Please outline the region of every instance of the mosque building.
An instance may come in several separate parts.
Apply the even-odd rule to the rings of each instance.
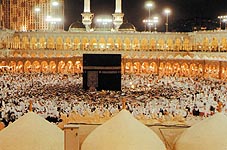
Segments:
[[[211,77],[221,79],[226,79],[227,75],[227,57],[226,53],[227,47],[227,31],[223,30],[207,31],[189,32],[180,33],[176,32],[138,32],[133,24],[127,22],[123,22],[124,15],[122,8],[121,0],[116,0],[115,11],[112,15],[112,25],[105,28],[93,26],[93,19],[95,14],[90,11],[90,0],[84,0],[84,10],[81,14],[82,18],[81,22],[78,21],[71,24],[68,31],[58,30],[23,30],[16,29],[12,30],[4,29],[0,31],[0,66],[9,66],[11,69],[7,71],[15,73],[24,72],[63,73],[82,73],[82,55],[85,53],[97,53],[118,54],[122,54],[122,73],[130,73],[137,74],[141,73],[165,75],[192,76],[202,77]]]
[[[83,69],[83,54],[88,53],[95,54],[99,53],[104,54],[121,54],[122,58],[121,67],[122,74],[147,74],[170,75],[192,77],[210,77],[225,80],[227,79],[227,30],[206,31],[178,33],[176,32],[138,32],[133,24],[123,21],[125,15],[122,11],[122,0],[116,0],[115,7],[115,11],[112,15],[111,26],[93,26],[93,21],[95,14],[90,11],[90,0],[84,0],[84,11],[81,13],[82,21],[76,21],[70,25],[68,31],[63,31],[63,25],[56,26],[45,24],[40,24],[42,16],[37,24],[37,19],[31,17],[29,25],[22,28],[15,26],[9,22],[2,22],[4,17],[10,19],[7,14],[0,18],[1,25],[9,26],[9,29],[3,28],[0,31],[0,75],[2,72],[19,73],[60,73],[67,74],[82,73]],[[122,110],[118,114],[90,132],[84,140],[79,139],[78,130],[70,126],[65,126],[64,135],[62,131],[34,113],[30,112],[19,119],[4,129],[0,133],[0,150],[8,150],[21,149],[25,150],[32,149],[39,150],[41,149],[70,150],[76,147],[82,150],[89,150],[95,147],[98,149],[131,149],[141,149],[145,150],[150,149],[167,150],[167,142],[159,138],[161,137],[138,121],[126,110]],[[202,149],[211,150],[215,149],[226,150],[226,130],[227,120],[225,115],[217,114],[187,129],[178,137],[173,145],[173,150]],[[25,0],[2,0],[3,4],[16,3],[13,5],[19,5],[24,4]],[[55,2],[50,0],[41,0],[43,8],[51,9],[45,2]],[[14,20],[19,26],[26,22],[22,20]],[[3,9],[7,9],[5,7],[0,7],[0,16]],[[16,6],[12,11],[16,17]],[[57,18],[48,18],[55,22]],[[33,0],[29,0],[29,4],[33,4]],[[19,11],[21,15],[24,11]],[[67,138],[72,138],[69,142]]]

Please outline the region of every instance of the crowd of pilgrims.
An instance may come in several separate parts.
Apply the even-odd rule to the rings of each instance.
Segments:
[[[123,106],[122,103],[124,98],[126,108],[135,116],[142,115],[146,116],[148,118],[159,118],[170,113],[173,116],[180,115],[186,119],[188,118],[207,117],[217,112],[227,112],[227,88],[226,82],[215,79],[195,78],[168,76],[164,76],[141,74],[126,74],[122,75],[122,91],[84,91],[82,88],[82,75],[80,74],[67,75],[61,74],[44,74],[40,73],[36,74],[9,74],[5,73],[0,75],[0,122],[3,122],[7,126],[10,122],[14,122],[18,118],[29,111],[29,107],[32,102],[32,110],[51,122],[57,123],[61,122],[61,114],[69,114],[74,111],[83,116],[85,112],[90,114],[97,113],[101,116],[107,111],[110,117],[121,110]]]

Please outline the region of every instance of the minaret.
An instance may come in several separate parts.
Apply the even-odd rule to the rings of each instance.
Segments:
[[[111,15],[113,15],[113,22],[115,31],[119,31],[118,30],[120,26],[123,22],[124,13],[123,15],[122,10],[122,2],[121,4],[122,0],[116,0],[116,4],[115,8],[116,6],[115,13]]]
[[[86,27],[86,31],[88,31],[89,32],[91,28],[92,18],[93,20],[94,14],[90,12],[90,0],[84,0],[84,11],[85,12],[81,13],[82,17],[82,22],[85,26]]]

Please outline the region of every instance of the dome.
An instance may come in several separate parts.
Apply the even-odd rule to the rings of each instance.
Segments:
[[[64,148],[64,135],[62,130],[56,126],[50,123],[46,120],[38,115],[32,112],[29,112],[11,124],[7,127],[0,131],[0,147],[5,150],[53,150],[51,149],[58,150],[63,150]]]
[[[78,21],[73,23],[69,26],[69,31],[72,32],[86,31],[85,26],[83,25],[84,24]]]
[[[135,26],[133,24],[126,22],[128,23],[124,23],[119,27],[119,31],[124,31],[129,32],[127,31],[131,32],[135,32],[136,30]]]
[[[225,150],[227,147],[227,137],[226,139],[227,131],[227,119],[225,115],[220,113],[218,113],[213,116],[202,121],[185,130],[180,136],[177,140],[174,146],[174,150]]]
[[[153,131],[137,120],[127,111],[123,110],[102,125],[93,130],[94,131],[90,133],[85,140],[82,145],[81,150],[91,150],[95,149],[100,150],[166,150],[165,146],[156,133],[153,132]]]

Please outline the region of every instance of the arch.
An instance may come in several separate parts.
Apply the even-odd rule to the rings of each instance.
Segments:
[[[124,68],[125,72],[126,73],[132,73],[133,69],[132,64],[131,62],[127,62],[125,65],[125,70]]]
[[[187,63],[183,63],[181,66],[181,76],[187,76],[185,77],[189,76],[189,65]]]
[[[64,72],[69,73],[73,74],[74,72],[74,66],[72,61],[68,61],[66,64],[65,69],[67,70]]]
[[[112,38],[108,38],[106,45],[106,48],[112,50],[114,50],[114,40]]]
[[[218,51],[218,41],[216,37],[213,37],[211,43],[211,51]]]
[[[197,51],[202,51],[203,49],[203,47],[202,42],[196,42],[195,46],[194,47],[196,48],[193,48]]]
[[[173,74],[172,67],[171,63],[167,62],[165,65],[165,75],[172,75]]]
[[[227,66],[225,66],[224,68],[223,66],[222,76],[225,81],[227,80]]]
[[[47,57],[52,58],[50,57],[54,57],[54,53],[52,52],[48,52]]]
[[[149,73],[150,72],[149,69],[149,63],[147,62],[143,62],[141,66],[141,73]]]
[[[20,45],[21,48],[19,49],[26,49],[24,50],[30,49],[29,42],[29,40],[27,36],[23,36],[22,38],[21,47]]]
[[[198,69],[197,65],[193,63],[194,64],[190,64],[190,76],[194,77],[198,76]]]
[[[173,73],[177,76],[181,75],[180,74],[180,64],[179,63],[175,63],[172,65]]]
[[[30,61],[26,61],[24,64],[24,72],[27,73],[31,73],[32,69],[31,71],[32,68],[32,65]]]
[[[36,37],[32,37],[30,41],[31,49],[34,49],[32,50],[37,49],[37,38]]]
[[[205,76],[209,78],[212,77],[214,77],[214,70],[212,69],[216,68],[211,64],[206,64],[205,67]]]
[[[152,50],[156,50],[156,43],[155,39],[151,39],[150,42],[149,49]]]
[[[209,49],[209,39],[206,37],[205,37],[202,42],[202,50],[204,51],[208,51]]]
[[[74,72],[77,73],[81,73],[82,71],[82,65],[81,61],[76,61],[75,63]]]
[[[158,74],[158,67],[157,63],[153,62],[151,62],[149,66],[149,72],[152,74]]]
[[[49,65],[49,69],[50,73],[56,73],[57,67],[56,63],[54,61],[50,61]]]
[[[46,56],[45,54],[41,52],[41,53],[36,54],[38,55],[38,57],[43,58]]]
[[[91,40],[90,38],[89,49],[92,50],[97,50],[98,48],[98,43],[96,39],[97,38],[92,38]]]
[[[7,72],[11,71],[10,70],[9,68],[0,68],[0,74]],[[0,61],[0,66],[8,66],[6,62],[7,61]]]
[[[161,76],[165,75],[165,63],[163,62],[162,61],[159,65],[159,70],[158,68],[159,72],[160,77]]]
[[[19,73],[23,73],[24,72],[23,67],[24,66],[22,61],[18,61],[16,68],[16,71]]]
[[[29,55],[33,58],[37,57],[37,54],[36,53],[32,53]]]
[[[53,37],[49,37],[47,40],[47,49],[55,49],[55,45],[54,38]]]
[[[11,70],[11,68],[9,67],[3,67],[5,68],[0,68],[0,74],[4,73],[12,71]],[[0,66],[8,66],[6,61],[1,61],[0,64]]]
[[[126,50],[130,50],[131,48],[131,42],[129,38],[125,38],[124,42],[123,46],[124,44],[124,48],[122,49]]]
[[[39,73],[41,72],[41,67],[39,62],[38,61],[34,61],[32,64],[32,72]]]
[[[140,71],[141,67],[140,69],[141,65],[140,62],[134,62],[133,65],[133,73],[139,74],[141,70]]]
[[[210,67],[207,63],[204,68],[204,77],[207,77],[205,78],[210,77]]]
[[[117,38],[115,44],[115,49],[122,50],[123,49],[122,44],[122,40],[119,38]]]
[[[104,50],[106,47],[106,40],[102,37],[101,37],[98,42],[99,48],[100,50]]]
[[[203,66],[204,65],[200,64],[198,66],[198,74],[201,78],[203,76],[204,72]]]
[[[28,55],[25,51],[22,55],[22,57],[28,57]]]
[[[175,41],[175,49],[176,51],[180,51],[181,49],[181,41],[178,37]]]
[[[1,61],[0,64],[0,66],[7,66],[7,65],[6,61]]]
[[[226,73],[226,67],[223,67],[222,65],[221,70],[221,78],[222,80],[226,80],[226,75],[227,71]]]
[[[73,48],[74,50],[78,50],[80,47],[80,42],[79,38],[74,38],[73,43]]]
[[[211,74],[212,72],[211,77],[214,78],[219,79],[220,77],[219,78],[219,73],[220,69],[219,71],[219,65],[215,64],[213,64],[213,66],[212,64],[210,68],[211,70]]]
[[[13,55],[13,57],[16,57],[14,58],[18,57],[19,57],[19,56],[18,52],[15,51]]]
[[[221,40],[220,51],[224,51],[223,52],[227,51],[227,41],[225,37],[224,36]]]
[[[58,73],[65,73],[65,69],[66,65],[64,61],[60,61],[58,64]]]
[[[159,39],[157,45],[157,49],[160,50],[164,50],[164,45],[165,43],[163,39]]]
[[[44,37],[40,37],[42,38],[39,38],[39,49],[46,49],[46,41]]]
[[[192,50],[190,48],[190,44],[189,46],[190,42],[188,38],[185,38],[183,42],[183,48],[182,49],[186,51]]]
[[[139,40],[136,38],[134,38],[132,44],[132,49],[137,50],[141,49],[140,48]],[[131,40],[127,41],[127,44],[129,47],[126,46],[127,50],[130,50],[131,49],[131,45],[130,47],[131,44],[130,41]]]
[[[68,36],[65,40],[64,47],[64,49],[68,50],[71,49],[71,40]]]
[[[56,50],[63,50],[63,41],[62,37],[58,37],[56,40]]]
[[[89,43],[88,42],[88,38],[84,38],[82,39],[81,48],[80,46],[81,50],[87,50],[88,48]]]
[[[63,53],[59,52],[55,54],[56,57],[64,57]],[[54,54],[53,55],[54,55]]]
[[[13,39],[12,48],[15,49],[19,49],[20,47],[20,40],[19,36],[15,36]]]
[[[70,57],[72,56],[68,53],[65,53],[63,57],[68,58],[66,57]]]
[[[48,73],[49,71],[49,67],[47,62],[46,61],[42,61],[41,64],[41,70],[39,70],[43,73]]]
[[[16,68],[17,64],[15,61],[10,61],[8,66],[11,68],[11,72],[14,73],[16,72]]]
[[[141,40],[141,49],[144,50],[148,50],[148,40],[144,38]]]
[[[169,50],[173,50],[173,46],[174,48],[173,44],[174,45],[173,43],[173,39],[167,39],[166,49]]]

